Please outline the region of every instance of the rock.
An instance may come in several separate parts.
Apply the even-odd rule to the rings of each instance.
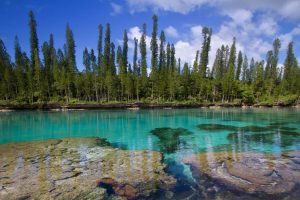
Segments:
[[[171,128],[165,127],[163,128],[157,128],[153,130],[150,131],[151,133],[159,138],[159,140],[157,144],[160,148],[161,151],[165,153],[174,153],[178,148],[180,146],[184,145],[184,140],[183,142],[180,138],[181,135],[190,135],[193,133],[192,132],[186,129],[182,128]]]
[[[108,195],[107,197],[106,190],[102,188],[95,188],[95,189],[90,191],[84,192],[75,197],[74,200],[102,200],[107,199]]]
[[[174,195],[174,193],[170,191],[167,191],[165,194],[166,199],[172,199]]]
[[[129,199],[135,198],[137,194],[137,190],[132,186],[128,184],[124,184],[126,185],[119,185],[116,187],[114,187],[115,193],[118,195],[126,198]]]
[[[293,152],[285,152],[283,156],[266,154],[252,153],[204,153],[184,158],[183,162],[190,165],[195,179],[197,179],[200,183],[201,174],[209,177],[214,180],[218,184],[223,185],[231,190],[251,194],[276,195],[283,194],[287,194],[293,191],[297,184],[300,184],[300,170],[298,170],[300,164],[292,160],[300,157],[300,151],[295,151]]]
[[[17,199],[28,195],[32,199],[104,199],[109,197],[109,192],[107,188],[98,187],[99,180],[109,185],[112,185],[113,192],[112,196],[129,199],[141,196],[146,196],[157,191],[160,187],[165,188],[171,188],[176,184],[176,180],[164,172],[166,166],[162,162],[162,154],[154,151],[138,150],[123,150],[115,148],[107,141],[97,138],[65,138],[67,139],[26,142],[0,145],[0,199]]]
[[[111,185],[113,187],[118,185],[118,184],[114,179],[110,178],[104,178],[97,182],[97,185],[100,186],[102,184]]]

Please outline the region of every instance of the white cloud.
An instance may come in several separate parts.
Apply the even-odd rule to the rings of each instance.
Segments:
[[[250,0],[252,1],[246,0],[127,0],[131,12],[137,12],[144,11],[150,9],[157,11],[159,10],[175,12],[183,14],[186,14],[204,5],[218,8],[225,13],[228,14],[237,10],[241,10],[241,9],[253,11],[269,11],[277,14],[285,18],[297,19],[300,18],[300,11],[299,13],[300,1],[298,0]]]
[[[236,37],[236,44],[237,52],[241,51],[246,54],[248,58],[252,58],[252,57],[256,60],[260,60],[264,59],[267,52],[272,49],[272,44],[269,42],[262,39],[261,38],[262,35],[268,35],[272,33],[266,33],[263,29],[256,34],[252,34],[251,30],[258,27],[265,27],[267,26],[259,21],[257,24],[251,21],[251,13],[247,13],[249,17],[245,17],[239,21],[233,21],[223,23],[220,28],[218,32],[213,33],[211,41],[211,50],[209,56],[209,68],[213,65],[214,60],[217,49],[221,47],[221,45],[227,45],[230,47],[232,43],[234,37]],[[176,52],[176,56],[181,58],[183,62],[189,62],[191,65],[195,57],[196,50],[201,50],[202,40],[202,25],[196,25],[191,27],[190,27],[188,40],[180,40],[175,43]]]
[[[142,35],[142,31],[139,27],[135,26],[135,27],[130,28],[128,32],[129,43],[132,42],[132,43],[133,44],[134,39],[135,38],[139,40],[137,41],[139,41]],[[146,44],[149,49],[150,49],[151,37],[147,35],[146,36]],[[133,45],[132,45],[132,49],[133,47]]]
[[[287,33],[283,34],[280,35],[279,38],[281,41],[282,50],[286,50],[289,42],[290,42],[294,39],[293,38],[300,35],[300,24],[291,31]]]
[[[202,4],[207,2],[207,0],[127,0],[128,4],[130,8],[131,12],[138,12],[147,10],[149,7],[157,11],[159,10],[176,12],[180,13],[185,14],[191,11],[191,10],[195,10],[196,8],[201,6]]]
[[[111,16],[112,15],[116,15],[122,13],[123,8],[122,7],[122,6],[113,2],[110,3],[112,4],[110,4],[112,8]]]
[[[176,42],[174,46],[175,46],[176,52],[176,57],[181,59],[182,63],[187,62],[190,64],[192,63],[195,57],[196,52],[199,47],[195,44],[193,44],[189,41],[187,42],[180,40]]]
[[[259,25],[258,23],[258,28],[259,32],[260,32],[268,36],[273,36],[277,33],[278,29],[278,25],[276,21],[271,17],[267,16],[262,16],[262,20],[261,18]]]
[[[191,27],[191,31],[192,37],[197,38],[198,37],[202,37],[202,28],[204,28],[200,25],[195,26]]]
[[[219,28],[213,33],[211,43],[211,50],[209,56],[209,66],[212,67],[217,49],[224,45],[231,46],[233,37],[236,37],[236,42],[237,52],[241,51],[246,54],[249,60],[253,57],[257,61],[264,59],[268,51],[273,49],[272,44],[275,37],[279,37],[282,42],[282,46],[281,50],[285,50],[287,46],[288,42],[292,41],[296,36],[300,36],[300,24],[290,32],[279,35],[279,25],[275,18],[276,16],[267,12],[259,13],[254,15],[253,7],[247,2],[245,6],[246,8],[248,4],[249,9],[239,8],[242,6],[236,1],[237,5],[232,5],[232,11],[228,13],[225,7],[223,14],[227,15],[229,18],[221,24]],[[175,39],[174,43],[176,51],[176,57],[181,58],[182,62],[187,62],[192,65],[197,50],[201,50],[202,42],[202,25],[197,25],[189,26],[186,31],[181,31],[179,35],[177,30],[174,27],[170,26],[165,29],[166,34]],[[140,39],[142,33],[139,27],[134,27],[129,30],[129,37],[132,42],[134,37]],[[180,1],[176,1],[177,3],[196,2],[196,0],[182,0]],[[147,36],[148,53],[152,52],[149,50],[151,37]],[[169,3],[166,1],[160,1],[166,11],[168,7],[163,3]],[[279,5],[278,1],[274,1],[274,8]],[[265,8],[265,4],[261,3],[261,8]],[[225,0],[228,2],[234,2],[234,0]],[[156,4],[155,0],[151,3]],[[133,2],[136,0],[127,0]],[[218,0],[211,0],[214,2]],[[242,0],[240,1],[244,2],[246,1]],[[147,1],[150,5],[150,1]]]
[[[300,17],[300,13],[299,10],[300,6],[300,2],[299,0],[295,0],[293,1],[286,1],[286,5],[285,3],[282,8],[279,9],[279,12],[284,16],[288,16],[288,17],[296,19]]]
[[[243,24],[247,22],[251,21],[252,17],[253,16],[251,11],[243,9],[237,9],[239,10],[235,10],[227,13],[228,16],[231,17],[234,22],[234,23],[239,24]]]
[[[175,38],[179,37],[179,35],[176,29],[172,26],[167,26],[169,27],[165,28],[165,30],[164,30],[167,35],[173,38]]]
[[[134,42],[135,37],[138,41],[139,44],[140,42],[140,40],[142,35],[142,31],[139,26],[134,26],[128,30],[128,42],[129,52],[128,56],[130,61],[133,56]],[[150,58],[149,53],[151,52],[150,48],[151,38],[150,36],[146,35],[146,41],[148,60],[147,59],[148,66],[147,70],[149,75],[150,69]],[[138,46],[138,56],[140,56],[139,47],[139,45]],[[122,44],[122,41],[121,42]]]

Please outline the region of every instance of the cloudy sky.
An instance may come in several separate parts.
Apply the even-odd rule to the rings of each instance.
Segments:
[[[223,44],[231,44],[233,36],[237,38],[237,49],[256,59],[265,59],[266,52],[272,49],[272,43],[275,37],[280,38],[282,43],[280,63],[283,63],[287,45],[290,41],[294,41],[296,58],[300,59],[300,0],[188,0],[91,0],[87,1],[79,0],[45,0],[41,1],[35,0],[20,1],[16,0],[0,0],[0,37],[4,41],[9,52],[13,55],[14,36],[18,35],[23,50],[29,52],[28,10],[32,9],[36,16],[40,44],[49,38],[49,34],[54,33],[55,47],[62,47],[65,41],[65,27],[68,22],[74,33],[77,49],[77,67],[82,70],[82,52],[85,47],[96,48],[97,42],[97,27],[99,23],[111,23],[112,39],[117,44],[121,43],[124,29],[128,30],[130,41],[130,49],[129,56],[132,57],[133,38],[140,38],[142,24],[147,22],[147,40],[149,44],[152,27],[151,16],[155,13],[159,18],[159,31],[164,30],[168,41],[175,44],[176,50],[176,56],[189,63],[194,59],[196,51],[201,48],[201,33],[203,25],[213,28],[210,58],[210,65],[212,64],[216,50]]]

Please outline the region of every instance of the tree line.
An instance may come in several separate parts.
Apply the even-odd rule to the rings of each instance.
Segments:
[[[141,38],[134,38],[134,46],[132,64],[128,60],[128,35],[125,29],[123,37],[123,44],[116,46],[111,40],[111,31],[109,22],[105,27],[105,33],[102,25],[98,25],[98,42],[96,50],[84,48],[83,59],[84,70],[79,71],[76,62],[75,42],[72,30],[68,24],[66,28],[66,41],[63,47],[56,49],[54,45],[54,38],[51,33],[48,40],[40,46],[37,33],[37,24],[33,12],[29,11],[30,44],[30,57],[22,50],[17,35],[15,39],[14,48],[15,52],[13,63],[2,40],[0,38],[0,99],[8,102],[13,101],[19,103],[52,102],[64,102],[69,103],[81,101],[87,102],[134,101],[154,101],[158,102],[175,101],[210,102],[232,102],[236,100],[240,100],[247,103],[251,103],[290,95],[299,96],[300,92],[300,70],[293,49],[293,42],[289,43],[283,68],[278,66],[278,60],[281,43],[279,39],[275,39],[273,43],[273,49],[266,54],[266,61],[250,59],[244,54],[236,49],[236,41],[234,37],[231,46],[223,45],[217,50],[215,59],[212,68],[208,67],[209,55],[211,44],[212,29],[204,27],[202,31],[203,43],[197,52],[192,67],[187,63],[182,63],[180,58],[176,58],[176,50],[174,45],[166,41],[164,31],[158,32],[158,19],[156,15],[152,16],[153,23],[151,41],[151,63],[148,63],[146,38],[147,30],[146,24],[143,25]],[[152,71],[147,73],[148,66]]]

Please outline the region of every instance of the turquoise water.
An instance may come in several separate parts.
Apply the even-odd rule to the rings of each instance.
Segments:
[[[249,151],[255,151],[277,153],[285,150],[300,149],[300,109],[241,109],[237,108],[235,109],[205,109],[141,110],[137,111],[123,110],[98,110],[76,111],[60,112],[52,111],[25,111],[0,113],[0,144],[23,141],[40,140],[44,140],[52,138],[79,137],[95,136],[106,139],[115,146],[124,149],[145,149],[162,151],[167,156],[176,154],[176,157],[180,157],[186,154],[209,151],[234,151],[238,152]],[[159,133],[171,135],[178,129],[176,137],[163,138],[159,137]],[[165,142],[169,140],[176,140],[172,143]],[[169,129],[158,129],[156,128],[171,128]]]
[[[230,109],[206,109],[177,109],[165,110],[161,109],[132,111],[128,110],[97,110],[75,111],[32,111],[4,112],[0,113],[0,144],[12,143],[16,142],[71,137],[87,137],[94,136],[106,139],[112,145],[121,149],[144,149],[160,151],[164,154],[164,162],[168,165],[167,172],[173,175],[177,180],[177,186],[174,191],[176,195],[189,194],[195,192],[195,188],[199,187],[194,181],[189,166],[182,163],[182,158],[188,155],[205,152],[216,152],[225,151],[234,153],[241,152],[261,152],[278,154],[283,151],[300,149],[300,109],[291,108],[279,109],[242,109],[238,108]]]

